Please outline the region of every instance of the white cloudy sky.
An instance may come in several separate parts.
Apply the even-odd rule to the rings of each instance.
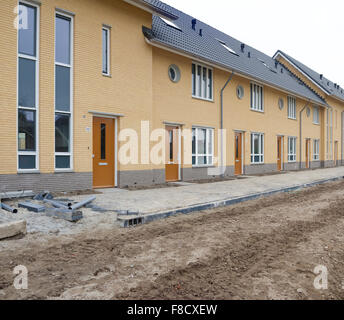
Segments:
[[[161,0],[194,17],[271,56],[279,49],[292,56],[328,78],[344,87],[344,0],[338,0],[259,0],[178,0]]]

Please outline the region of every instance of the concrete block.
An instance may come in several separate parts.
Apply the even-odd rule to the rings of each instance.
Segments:
[[[145,221],[144,217],[125,217],[127,218],[122,217],[118,217],[118,222],[119,222],[121,227],[124,228],[133,227],[144,224],[145,222]]]
[[[46,206],[39,205],[29,202],[20,202],[19,204],[18,202],[18,207],[24,208],[30,211],[38,213],[40,212],[44,212],[46,208],[44,207]]]
[[[52,209],[47,209],[46,214],[47,216],[59,219],[63,219],[68,221],[71,222],[76,222],[82,219],[83,217],[83,215],[81,211],[73,211],[68,209],[58,208],[50,208]]]
[[[22,220],[20,221],[13,222],[7,223],[0,223],[0,240],[10,238],[19,235],[25,235],[27,230],[26,225],[26,221]]]

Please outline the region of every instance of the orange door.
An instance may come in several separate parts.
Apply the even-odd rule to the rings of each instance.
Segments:
[[[310,167],[310,141],[308,138],[306,141],[306,168],[309,169]]]
[[[114,119],[94,117],[93,120],[93,188],[100,188],[115,187],[115,171],[114,173],[115,163],[114,154],[115,144]]]
[[[235,133],[235,175],[241,175],[242,173],[242,133]]]
[[[166,162],[165,171],[166,181],[169,182],[178,181],[179,179],[179,165],[178,161],[179,151],[179,131],[177,127],[173,127],[167,126],[166,129]]]
[[[277,137],[277,167],[278,171],[282,171],[282,156],[283,158],[282,153],[282,137]]]

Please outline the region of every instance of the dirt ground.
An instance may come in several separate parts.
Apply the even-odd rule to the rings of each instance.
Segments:
[[[29,235],[24,239],[10,240],[0,252],[0,299],[344,299],[344,182],[340,181],[292,193],[281,194],[229,207],[170,218],[132,229],[107,229],[73,235]],[[28,269],[28,290],[17,291],[13,286],[13,267],[24,264]],[[315,277],[313,270],[318,264],[328,267],[328,290],[317,291],[313,285]]]

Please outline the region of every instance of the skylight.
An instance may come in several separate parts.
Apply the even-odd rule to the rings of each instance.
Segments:
[[[219,41],[220,44],[231,53],[238,56],[238,54],[223,41],[222,41],[218,39],[215,40]]]
[[[176,24],[169,20],[161,17],[158,17],[165,22],[165,24],[180,31],[182,31]]]
[[[275,73],[277,73],[276,70],[274,70],[269,66],[265,63],[265,61],[259,58],[257,58],[263,65],[271,71]]]

